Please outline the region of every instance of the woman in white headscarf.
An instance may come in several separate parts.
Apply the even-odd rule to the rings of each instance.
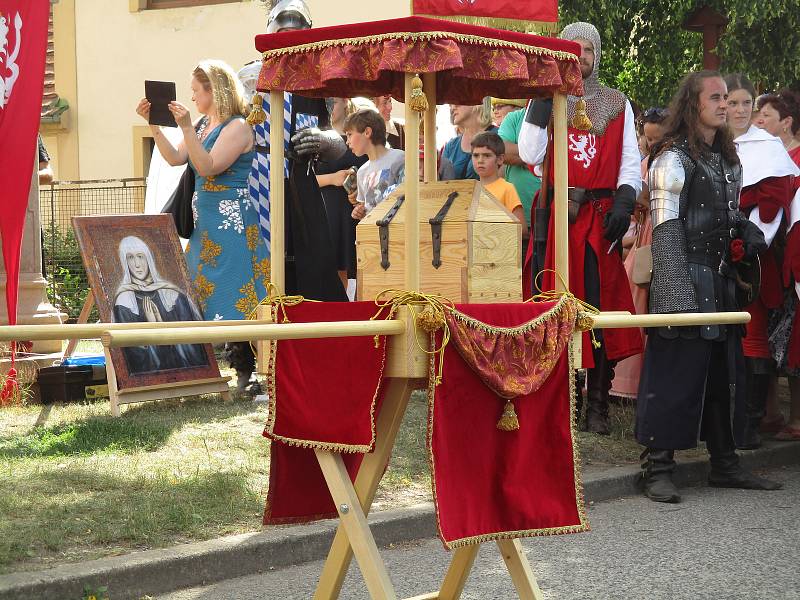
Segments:
[[[780,139],[752,124],[753,105],[756,94],[753,84],[742,73],[733,73],[724,77],[728,92],[727,115],[742,166],[742,186],[740,208],[763,232],[768,248],[759,254],[761,286],[759,296],[745,308],[751,315],[743,342],[747,380],[744,413],[737,412],[734,416],[734,434],[738,449],[754,449],[761,445],[759,430],[768,397],[774,393],[777,380],[776,364],[770,344],[770,315],[783,310],[784,294],[781,267],[782,248],[785,242],[785,230],[790,224],[791,206],[794,194],[794,180],[800,173]]]
[[[174,284],[160,277],[151,251],[145,242],[134,236],[127,236],[120,241],[119,256],[123,277],[114,297],[113,322],[153,322],[202,320],[202,316],[191,300]],[[130,374],[208,365],[208,361],[202,345],[181,344],[173,346],[142,346],[125,348],[123,352]]]

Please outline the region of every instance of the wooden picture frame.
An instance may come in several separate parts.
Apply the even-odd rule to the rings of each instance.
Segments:
[[[149,215],[75,216],[72,221],[94,300],[102,322],[151,322],[203,320],[176,231],[170,214]],[[113,413],[119,414],[118,404],[212,392],[228,393],[227,378],[222,378],[211,344],[182,344],[106,349],[106,366]]]

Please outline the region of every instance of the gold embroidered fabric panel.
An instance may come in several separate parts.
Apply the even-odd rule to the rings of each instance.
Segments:
[[[450,331],[451,341],[463,359],[488,387],[503,398],[510,399],[535,392],[549,376],[564,349],[568,345],[575,326],[577,305],[565,297],[551,310],[530,322],[514,328],[497,328],[479,322],[455,310],[447,312],[446,317]]]

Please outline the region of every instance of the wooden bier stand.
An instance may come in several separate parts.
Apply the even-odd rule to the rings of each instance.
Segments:
[[[367,522],[367,517],[390,455],[412,391],[421,387],[428,374],[428,356],[417,347],[414,336],[419,333],[421,340],[426,333],[418,332],[408,310],[402,308],[397,318],[406,324],[403,334],[389,338],[385,375],[389,380],[387,392],[376,425],[375,451],[365,454],[354,483],[350,478],[340,453],[323,450],[314,450],[339,515],[340,522],[314,595],[315,600],[338,598],[352,558],[356,559],[371,597],[376,600],[393,600],[397,597]],[[519,539],[496,541],[520,598],[540,600],[542,596]],[[480,546],[476,544],[456,549],[439,591],[415,596],[413,600],[456,599],[460,596]],[[283,128],[272,126],[270,143],[272,223],[282,223],[284,206],[283,181]],[[424,173],[425,181],[436,181],[437,173],[435,141],[436,74],[425,74],[423,80],[430,110],[426,112]],[[419,161],[415,152],[407,152],[405,159],[406,200],[407,222],[419,222]],[[408,290],[419,290],[419,227],[405,227],[405,285]],[[565,167],[567,158],[566,96],[558,94],[554,104],[556,119],[556,155]],[[562,167],[556,186],[556,210],[563,213],[561,238],[566,241],[566,170]],[[420,115],[412,110],[406,101],[406,139],[419,139]],[[270,106],[272,123],[283,120],[283,91],[271,91]],[[272,282],[281,294],[285,293],[283,260],[272,260]],[[279,226],[273,231],[271,255],[276,258],[284,255],[284,234]],[[405,74],[405,98],[410,98],[413,74]],[[566,242],[561,250],[560,258],[565,266]]]
[[[340,522],[313,598],[318,600],[338,598],[351,560],[355,557],[373,600],[393,600],[397,597],[367,522],[367,516],[390,455],[412,391],[420,387],[428,375],[428,356],[416,346],[416,337],[427,335],[418,331],[409,310],[401,307],[395,320],[328,323],[291,323],[287,324],[240,322],[246,333],[239,334],[237,327],[189,322],[127,327],[104,324],[102,339],[105,348],[158,343],[168,334],[170,343],[190,343],[232,341],[246,336],[251,339],[289,339],[357,335],[389,335],[385,375],[388,379],[388,388],[377,420],[374,452],[365,454],[355,480],[351,481],[340,453],[322,450],[314,450],[339,515]],[[567,168],[567,124],[566,95],[558,91],[554,96],[555,224],[555,262],[558,290],[566,291],[568,279]],[[285,294],[284,244],[284,128],[273,126],[270,130],[270,186],[273,229],[271,247],[271,278],[278,294]],[[652,315],[633,316],[606,313],[594,317],[596,327],[657,326],[708,323],[743,323],[750,319],[747,313]],[[541,600],[542,595],[519,539],[496,541],[520,599]],[[439,591],[415,596],[407,600],[458,599],[461,594],[480,546],[476,544],[456,549]],[[407,152],[405,158],[407,223],[419,223],[419,163],[416,152]],[[406,227],[404,245],[406,255],[404,284],[407,290],[419,290],[419,227]],[[436,181],[435,123],[432,109],[426,115],[424,176],[426,181]],[[406,104],[406,137],[412,141],[419,138],[420,116]],[[283,121],[283,90],[270,91],[271,123]],[[431,107],[436,107],[436,74],[423,74],[424,89]],[[0,328],[0,339],[32,339],[25,327]],[[153,399],[153,390],[140,389],[128,392],[137,394],[119,402]],[[411,96],[413,73],[405,73],[405,100]],[[157,397],[165,397],[162,386]],[[190,393],[183,387],[181,394]]]
[[[389,335],[385,373],[388,380],[388,389],[377,420],[374,452],[365,454],[355,481],[351,481],[340,453],[315,449],[316,456],[341,520],[313,597],[318,600],[338,598],[351,560],[355,556],[372,599],[393,600],[397,597],[367,522],[367,516],[390,455],[412,391],[420,387],[428,374],[428,356],[416,346],[416,337],[419,333],[407,307],[401,307],[395,320],[315,323],[259,324],[245,323],[250,339],[294,339],[316,337]],[[566,96],[557,93],[554,98],[556,179],[555,183],[556,269],[563,278],[562,289],[567,279],[567,147]],[[744,323],[750,315],[741,313],[654,315],[627,315],[607,313],[593,316],[596,327],[657,326],[708,323]],[[540,600],[542,595],[519,539],[496,541],[520,598],[527,600]],[[476,544],[456,549],[439,591],[416,596],[408,600],[456,599],[460,597],[480,546]],[[284,202],[283,173],[283,128],[271,128],[271,178],[273,223],[282,223]],[[200,324],[183,323],[169,330],[171,343],[212,342],[240,339],[240,334],[224,326],[191,327]],[[165,329],[111,330],[102,334],[104,347],[157,343]],[[406,199],[410,221],[418,220],[418,161],[414,152],[406,155],[407,190]],[[408,227],[406,231],[406,285],[413,290],[418,284],[418,228]],[[283,117],[283,91],[271,91],[272,122],[279,122]],[[275,259],[272,263],[273,282],[279,294],[285,293],[283,262]],[[412,139],[419,134],[419,116],[406,107],[406,134]],[[283,230],[276,226],[272,239],[272,257],[284,256]],[[435,153],[426,151],[424,169],[427,180],[434,181],[436,176]],[[427,90],[430,105],[436,105],[431,85]],[[408,96],[412,74],[406,74],[406,92]],[[426,135],[426,144],[433,141]]]

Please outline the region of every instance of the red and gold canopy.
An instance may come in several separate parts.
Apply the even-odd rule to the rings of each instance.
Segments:
[[[263,53],[263,63],[258,84],[259,91],[280,90],[297,92],[310,97],[342,97],[391,95],[400,100],[404,97],[404,73],[437,73],[437,103],[479,104],[484,96],[511,98],[527,98],[551,95],[555,92],[583,95],[582,79],[578,61],[580,48],[574,42],[429,18],[415,16],[405,18],[262,35],[256,36],[256,48]]]

